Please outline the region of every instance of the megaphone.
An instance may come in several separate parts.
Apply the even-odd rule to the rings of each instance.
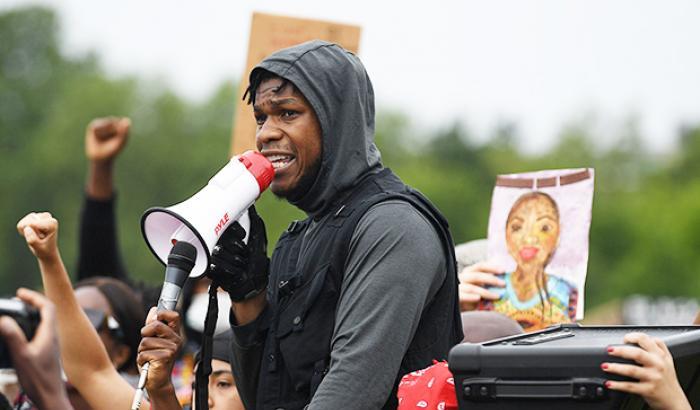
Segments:
[[[193,245],[197,251],[195,265],[190,274],[191,279],[204,275],[210,263],[211,251],[221,235],[232,222],[238,220],[247,233],[249,229],[249,222],[247,210],[270,184],[275,173],[272,165],[260,152],[248,151],[239,156],[235,156],[216,174],[211,178],[207,185],[187,200],[166,208],[156,207],[148,209],[141,218],[142,233],[149,248],[160,261],[165,265],[172,246],[179,241],[186,241]]]

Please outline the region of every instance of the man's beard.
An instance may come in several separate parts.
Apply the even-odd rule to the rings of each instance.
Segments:
[[[295,187],[286,192],[278,193],[272,192],[278,199],[284,199],[291,203],[300,201],[309,191],[315,182],[319,173],[321,160],[321,154],[317,159],[301,177]]]

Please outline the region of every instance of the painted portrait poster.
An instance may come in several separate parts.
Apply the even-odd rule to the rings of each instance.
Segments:
[[[488,259],[505,270],[501,278],[505,281],[506,287],[488,289],[500,296],[499,300],[482,302],[480,309],[495,310],[516,320],[527,331],[539,330],[553,324],[574,322],[583,318],[584,287],[587,267],[594,179],[594,169],[578,169],[552,170],[517,174],[498,175],[493,193],[488,230]]]

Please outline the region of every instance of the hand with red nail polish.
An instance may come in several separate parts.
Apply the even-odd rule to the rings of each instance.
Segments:
[[[605,385],[609,389],[641,395],[653,410],[691,410],[691,407],[677,379],[672,356],[664,342],[657,338],[653,338],[643,333],[628,333],[623,339],[628,345],[607,348],[609,355],[633,361],[637,364],[628,364],[609,362],[601,364],[601,368],[606,372],[636,379],[638,381],[606,381]]]

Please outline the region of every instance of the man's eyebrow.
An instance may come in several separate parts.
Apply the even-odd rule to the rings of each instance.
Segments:
[[[555,220],[554,216],[553,216],[546,214],[547,215],[543,215],[537,218],[538,221],[544,219],[550,219]]]
[[[272,98],[266,101],[264,104],[269,104],[274,107],[277,107],[281,105],[290,104],[294,104],[298,102],[298,99],[293,97],[286,97],[288,98],[283,98],[279,99],[275,98]],[[253,107],[254,110],[260,110],[261,104],[256,103]]]
[[[271,99],[270,102],[271,105],[276,106],[287,104],[292,104],[297,102],[297,99],[293,97],[287,97],[289,98],[275,99]]]

